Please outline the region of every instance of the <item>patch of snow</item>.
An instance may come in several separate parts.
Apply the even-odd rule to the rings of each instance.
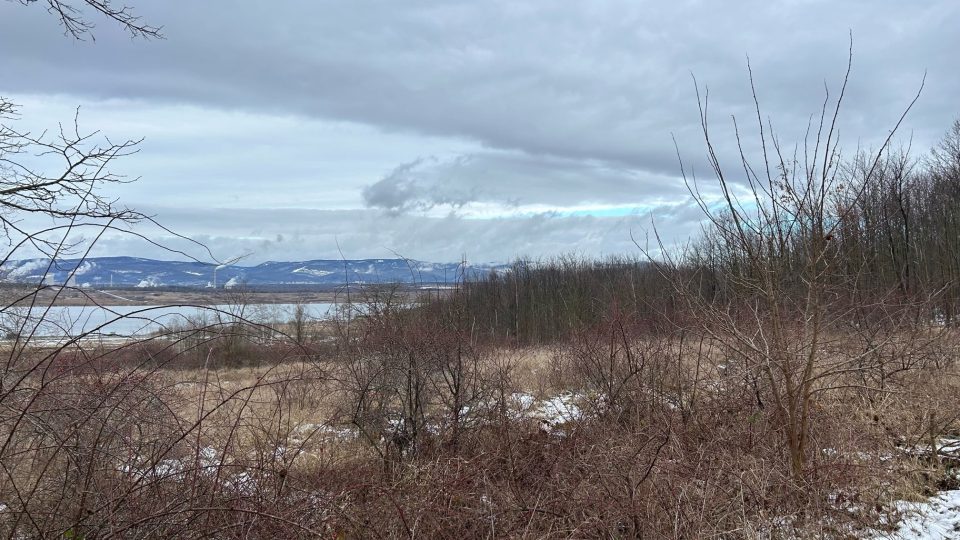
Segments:
[[[198,454],[198,461],[201,467],[207,468],[211,467],[215,467],[219,465],[219,456],[216,449],[208,446],[201,449]]]
[[[553,425],[557,425],[567,423],[578,420],[583,417],[583,412],[577,404],[581,397],[569,392],[565,392],[541,402],[538,407],[531,412],[530,416],[539,419],[543,422]]]
[[[140,478],[164,479],[169,478],[182,478],[188,468],[193,469],[196,464],[196,470],[211,476],[220,466],[219,453],[212,447],[203,447],[197,455],[195,464],[191,455],[181,459],[168,458],[154,463],[146,463],[142,460],[136,460],[132,463],[123,463],[118,466],[118,471]]]
[[[899,502],[896,505],[897,510],[906,514],[904,518],[898,525],[897,529],[891,533],[875,533],[870,537],[875,540],[944,540],[960,538],[960,490],[942,491],[927,501],[919,503]]]
[[[336,273],[332,271],[329,271],[312,269],[305,267],[301,267],[296,269],[292,270],[292,273],[298,273],[305,274],[317,277],[323,277]]]
[[[951,457],[960,457],[960,439],[954,438],[940,438],[938,452],[941,455]]]
[[[356,438],[357,434],[356,430],[349,426],[343,427],[338,427],[324,424],[304,423],[295,428],[290,439],[298,443],[312,437],[320,437],[337,440],[348,440]]]
[[[174,459],[166,459],[153,464],[138,465],[128,464],[123,464],[119,466],[118,470],[124,473],[132,475],[141,478],[152,478],[159,479],[171,477],[180,477],[184,471],[184,465],[180,460]]]
[[[526,411],[533,407],[536,400],[532,395],[524,393],[515,393],[511,395],[511,398],[519,404],[521,411]]]
[[[960,439],[954,438],[939,438],[936,443],[936,453],[941,457],[955,460],[960,459]],[[921,456],[928,456],[932,454],[933,450],[930,445],[921,443],[916,445],[903,448],[900,449],[910,455]]]
[[[510,396],[516,408],[515,413],[516,418],[528,418],[538,420],[544,429],[553,430],[558,427],[579,420],[585,415],[579,404],[584,397],[571,392],[563,392],[555,396],[542,400],[538,400],[528,393],[515,393]]]
[[[226,487],[235,489],[240,492],[247,495],[254,493],[257,487],[257,483],[254,477],[249,472],[240,472],[224,482]]]
[[[163,477],[179,475],[184,469],[183,465],[179,460],[171,459],[163,460],[157,463],[153,469],[156,476]]]
[[[241,281],[240,281],[237,276],[233,277],[224,284],[224,288],[228,288],[227,289],[235,287],[241,284]]]

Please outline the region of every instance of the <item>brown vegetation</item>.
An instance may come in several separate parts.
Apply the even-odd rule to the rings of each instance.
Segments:
[[[956,457],[939,452],[943,437],[957,436],[956,289],[960,259],[953,219],[960,197],[960,127],[955,127],[929,161],[916,162],[887,148],[843,162],[833,135],[837,115],[827,102],[799,157],[786,156],[760,121],[761,164],[743,160],[736,177],[720,167],[704,112],[704,135],[722,198],[709,201],[690,178],[691,195],[702,205],[709,226],[699,241],[681,250],[647,245],[645,261],[518,263],[511,272],[468,283],[442,298],[415,298],[387,287],[354,292],[349,306],[319,335],[299,316],[281,328],[212,313],[204,323],[112,347],[77,339],[40,344],[27,323],[4,345],[0,376],[0,534],[9,538],[585,537],[724,538],[848,537],[878,526],[892,501],[950,484]],[[0,130],[0,152],[9,163],[22,152],[40,149],[65,160],[65,172],[4,169],[0,205],[12,253],[31,244],[55,258],[73,248],[76,228],[101,231],[147,218],[98,197],[98,186],[121,180],[106,170],[136,143],[97,145],[77,130],[52,141]],[[41,212],[57,224],[41,233],[17,229],[16,212]],[[72,34],[86,29],[71,22],[69,3],[50,2]],[[23,301],[40,310],[56,302],[31,293]],[[129,25],[128,11],[106,13]]]

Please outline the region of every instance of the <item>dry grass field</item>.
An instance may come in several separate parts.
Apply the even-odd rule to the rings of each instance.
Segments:
[[[815,370],[822,375],[809,419],[809,434],[802,479],[793,474],[782,412],[776,409],[774,390],[758,384],[754,370],[720,341],[690,334],[638,335],[623,333],[622,321],[612,321],[554,344],[522,347],[480,342],[433,323],[422,325],[399,310],[331,329],[337,345],[231,343],[232,336],[205,338],[164,361],[164,339],[119,350],[61,350],[49,364],[23,350],[34,369],[8,397],[2,421],[5,454],[21,458],[6,461],[0,488],[3,532],[47,536],[52,533],[93,537],[137,536],[430,537],[634,537],[843,538],[879,534],[900,518],[896,501],[921,500],[938,489],[954,488],[956,455],[949,445],[958,436],[956,338],[954,329],[926,328],[922,347],[916,335],[900,334],[885,341],[887,349],[859,342],[855,336],[830,336]],[[862,357],[865,349],[875,356],[870,364],[836,369]]]

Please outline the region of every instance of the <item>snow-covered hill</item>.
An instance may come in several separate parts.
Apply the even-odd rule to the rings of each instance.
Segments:
[[[399,283],[424,284],[451,283],[461,278],[465,273],[468,278],[504,269],[501,265],[469,265],[465,268],[459,263],[428,263],[398,259],[322,260],[287,262],[270,261],[254,266],[233,265],[222,267],[209,263],[158,260],[130,257],[106,257],[100,258],[58,260],[53,265],[49,259],[36,259],[9,261],[0,267],[0,282],[31,284],[46,283],[96,287],[113,286],[122,287],[213,287],[215,273],[217,287],[245,284],[252,286],[293,285],[341,285],[345,283]]]

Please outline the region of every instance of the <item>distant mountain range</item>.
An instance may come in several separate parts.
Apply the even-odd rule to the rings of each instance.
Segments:
[[[316,260],[293,262],[267,262],[254,266],[229,265],[225,266],[199,262],[167,261],[130,257],[104,257],[98,258],[57,260],[52,266],[49,259],[34,259],[10,261],[0,266],[0,283],[39,284],[68,284],[84,287],[153,287],[230,288],[242,285],[254,287],[271,286],[333,286],[346,284],[401,283],[424,285],[452,283],[466,275],[468,279],[494,271],[503,271],[506,265],[469,265],[465,268],[458,263],[430,263],[400,259]]]

